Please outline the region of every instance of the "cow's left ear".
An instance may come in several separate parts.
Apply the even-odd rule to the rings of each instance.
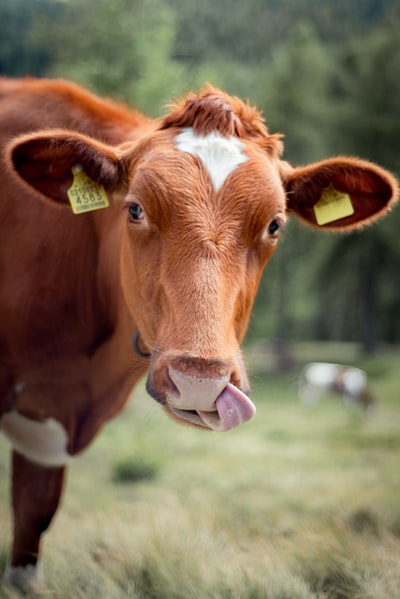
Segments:
[[[395,177],[385,170],[369,162],[360,160],[356,158],[343,158],[339,157],[319,162],[305,167],[291,169],[287,164],[283,169],[284,174],[283,178],[287,193],[287,206],[289,214],[293,213],[309,225],[322,229],[345,231],[366,225],[385,214],[395,202],[398,196],[398,185]]]
[[[122,183],[124,169],[118,149],[107,145],[87,136],[72,131],[54,130],[48,130],[17,137],[8,147],[8,158],[19,177],[39,192],[46,198],[65,205],[69,204],[68,192],[74,180],[74,171],[84,173],[96,184],[100,185],[107,191],[114,189]]]

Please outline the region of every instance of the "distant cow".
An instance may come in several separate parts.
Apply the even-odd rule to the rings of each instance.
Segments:
[[[280,135],[270,135],[258,110],[212,87],[186,97],[161,120],[152,120],[133,110],[98,98],[65,81],[0,79],[1,202],[0,207],[0,428],[13,446],[12,502],[14,518],[13,545],[5,579],[26,589],[40,582],[39,549],[41,536],[57,510],[67,463],[90,443],[105,423],[122,409],[138,379],[148,370],[147,391],[175,421],[206,430],[226,431],[250,419],[255,411],[240,350],[262,271],[273,254],[287,217],[295,213],[302,221],[320,230],[347,231],[367,224],[386,213],[397,197],[396,179],[380,167],[354,158],[338,157],[297,169],[282,161]]]
[[[359,403],[368,413],[374,403],[374,399],[368,387],[368,378],[366,372],[358,368],[338,364],[315,362],[306,365],[300,374],[299,383],[299,397],[303,404],[316,404],[324,394],[332,393],[340,395],[345,403],[350,404]]]

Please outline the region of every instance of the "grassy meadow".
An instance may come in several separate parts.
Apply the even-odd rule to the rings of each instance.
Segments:
[[[94,444],[71,466],[63,505],[44,541],[44,566],[48,587],[44,596],[67,599],[400,599],[400,351],[391,351],[374,358],[362,359],[352,345],[296,345],[296,361],[291,371],[283,376],[274,375],[268,348],[251,348],[247,354],[257,412],[254,420],[226,434],[208,433],[175,425],[140,387],[125,411],[105,428]],[[379,402],[368,419],[358,407],[345,407],[338,398],[326,397],[316,407],[306,408],[298,403],[296,383],[302,362],[315,359],[353,363],[369,371],[372,389]],[[8,506],[8,448],[4,439],[0,439],[0,569],[4,569],[10,536],[10,514]],[[0,598],[17,599],[20,594],[0,587]]]

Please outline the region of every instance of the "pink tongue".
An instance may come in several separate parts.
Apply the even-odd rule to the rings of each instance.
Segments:
[[[198,411],[199,415],[206,425],[216,431],[223,432],[227,431],[251,419],[254,415],[256,411],[255,406],[248,396],[246,395],[235,386],[229,383],[217,398],[216,403],[217,412],[210,412]]]

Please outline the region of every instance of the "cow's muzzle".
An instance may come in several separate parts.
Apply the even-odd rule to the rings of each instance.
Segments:
[[[217,431],[227,431],[251,419],[255,413],[255,406],[246,394],[229,381],[229,376],[210,378],[184,373],[169,366],[168,371],[169,378],[172,383],[166,394],[166,405],[174,416],[193,425]]]

